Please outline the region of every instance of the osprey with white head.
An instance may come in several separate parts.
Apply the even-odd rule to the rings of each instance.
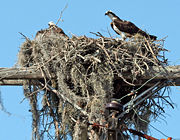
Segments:
[[[113,21],[118,18],[111,10],[108,11],[104,14],[106,15]]]
[[[42,30],[38,31],[36,34],[35,40],[36,39],[37,40],[41,40],[46,37],[62,37],[66,39],[70,38],[65,34],[63,30],[57,26],[56,25],[53,21],[51,21],[49,22],[48,23],[49,28]]]
[[[54,34],[60,36],[58,35],[63,36],[67,39],[68,39],[68,37],[61,28],[59,28],[53,21],[49,21],[51,22],[48,22],[49,28]]]
[[[49,21],[51,22],[48,22],[49,27],[56,26],[54,22],[53,21]]]
[[[123,40],[127,37],[132,37],[136,35],[137,34],[138,34],[146,38],[153,39],[151,40],[156,40],[157,37],[153,35],[150,35],[139,28],[133,23],[129,21],[123,20],[121,19],[117,16],[111,11],[110,10],[106,12],[105,15],[106,15],[112,20],[111,25],[112,29],[118,34],[121,35],[121,36]]]

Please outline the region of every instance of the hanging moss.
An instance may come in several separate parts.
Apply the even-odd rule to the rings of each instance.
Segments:
[[[44,135],[46,133],[49,138],[50,136],[50,128],[55,129],[55,135],[51,134],[57,138],[66,138],[67,134],[74,136],[79,133],[75,129],[80,122],[87,126],[88,137],[92,137],[92,135],[101,135],[100,132],[104,133],[108,132],[104,129],[96,131],[93,127],[87,125],[90,122],[100,123],[105,126],[108,122],[108,116],[105,112],[105,107],[107,103],[114,99],[122,99],[120,104],[124,104],[131,100],[132,97],[124,97],[132,91],[137,89],[140,87],[133,84],[138,82],[141,77],[146,72],[153,66],[157,66],[161,67],[167,65],[164,53],[166,51],[163,47],[163,39],[155,42],[142,38],[132,38],[126,41],[119,40],[103,37],[97,39],[89,38],[83,36],[79,37],[75,36],[69,39],[56,35],[52,36],[46,36],[23,43],[20,50],[18,62],[21,67],[26,67],[35,66],[40,69],[44,77],[44,80],[36,82],[35,83],[37,87],[36,91],[31,91],[32,95],[38,92],[43,104],[38,115],[40,123],[42,130],[40,136]],[[130,127],[134,127],[138,130],[143,131],[147,131],[150,120],[150,116],[154,116],[155,118],[164,111],[162,108],[163,103],[171,104],[162,98],[166,98],[168,97],[158,92],[153,95],[143,102],[131,111],[121,120],[120,124],[124,124]],[[144,86],[138,91],[137,95],[146,90],[149,87]],[[161,102],[156,102],[156,98],[163,100]],[[122,137],[127,138],[122,131]],[[37,104],[40,102],[34,102]]]

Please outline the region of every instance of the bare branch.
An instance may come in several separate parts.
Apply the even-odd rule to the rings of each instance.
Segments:
[[[29,38],[24,35],[23,33],[19,32],[19,34],[20,34],[27,40],[25,41],[31,42]]]
[[[104,36],[99,32],[95,33],[93,32],[89,32],[92,34],[96,35],[96,36],[104,38]]]
[[[66,4],[64,8],[60,13],[60,16],[57,22],[56,21],[56,25],[60,22],[58,21],[62,21],[63,23],[62,17],[63,13],[68,6],[68,4]]]

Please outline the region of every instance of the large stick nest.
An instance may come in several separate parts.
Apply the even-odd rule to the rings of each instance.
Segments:
[[[47,136],[51,137],[49,129],[54,126],[56,133],[56,138],[59,136],[66,138],[67,134],[75,137],[73,127],[79,119],[83,122],[94,122],[104,124],[108,123],[108,116],[104,113],[105,109],[105,105],[113,99],[122,99],[120,103],[123,104],[127,103],[132,97],[124,97],[132,91],[137,89],[140,87],[134,85],[141,77],[146,72],[153,66],[162,66],[167,65],[164,55],[163,40],[157,41],[154,42],[145,38],[132,38],[127,41],[123,41],[115,39],[103,37],[97,38],[99,39],[88,38],[84,36],[79,37],[75,36],[69,39],[56,35],[51,35],[32,40],[26,40],[22,45],[19,54],[19,65],[22,67],[27,67],[36,66],[38,70],[40,70],[44,76],[44,80],[34,81],[34,80],[26,82],[25,87],[25,96],[30,99],[31,109],[33,116],[33,129],[35,138],[39,137],[46,132],[48,132]],[[146,131],[151,116],[155,117],[164,112],[163,108],[165,104],[171,104],[163,92],[157,92],[131,111],[124,119],[121,123],[131,127],[134,127],[138,130],[142,130]],[[139,94],[149,87],[144,86],[136,93]],[[40,110],[37,106],[39,102],[37,99],[42,100],[42,106]],[[40,135],[38,129],[43,128]],[[128,79],[124,76],[128,74]],[[39,99],[36,95],[40,95]]]

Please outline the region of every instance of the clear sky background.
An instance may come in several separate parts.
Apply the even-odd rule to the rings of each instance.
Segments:
[[[120,18],[134,22],[137,26],[150,33],[156,35],[160,39],[168,36],[165,42],[165,48],[171,51],[166,54],[170,65],[180,65],[180,47],[179,43],[180,37],[179,33],[180,31],[180,0],[108,0],[50,0],[1,0],[0,5],[0,67],[12,67],[16,64],[18,51],[21,44],[25,41],[18,32],[21,32],[32,40],[38,30],[46,28],[49,21],[57,21],[63,8],[68,4],[68,8],[64,11],[62,19],[65,21],[58,24],[70,37],[71,33],[78,35],[85,35],[89,37],[96,37],[88,32],[101,32],[103,35],[108,36],[107,29],[109,29],[112,35],[116,35],[110,26],[110,19],[103,14],[108,10],[113,10]],[[13,115],[9,115],[1,111],[0,112],[0,140],[31,140],[31,113],[28,112],[29,106],[27,99],[21,103],[24,97],[22,87],[17,87],[1,86],[0,89],[4,105],[7,111]],[[172,100],[177,104],[176,109],[166,108],[166,122],[160,119],[157,121],[151,124],[167,135],[180,140],[180,87],[173,87],[171,94]],[[151,136],[158,138],[166,138],[151,127],[150,126]]]

